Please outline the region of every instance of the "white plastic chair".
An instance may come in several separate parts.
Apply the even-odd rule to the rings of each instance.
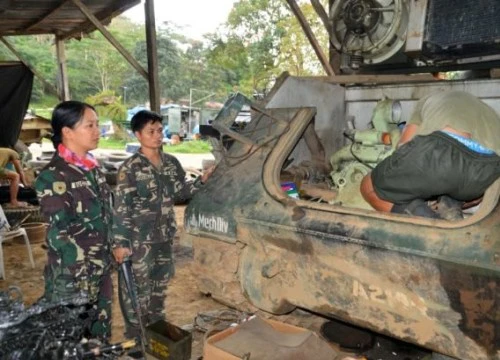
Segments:
[[[19,227],[15,229],[12,229],[7,219],[2,207],[0,205],[0,277],[5,280],[6,278],[2,245],[4,241],[12,239],[18,236],[23,236],[25,243],[27,247],[28,253],[32,268],[36,267],[35,266],[31,246],[26,231],[23,227]]]

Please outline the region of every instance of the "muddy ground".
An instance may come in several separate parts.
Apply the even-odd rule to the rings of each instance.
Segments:
[[[196,285],[196,280],[191,271],[191,266],[193,255],[192,248],[179,245],[179,236],[183,231],[183,219],[185,206],[176,206],[176,215],[179,228],[174,243],[174,249],[176,265],[176,274],[169,284],[166,303],[167,320],[178,326],[188,328],[193,326],[195,317],[199,314],[212,314],[215,310],[232,311],[229,308],[215,301],[211,298],[199,292]],[[35,262],[35,269],[31,268],[25,244],[17,241],[11,241],[3,245],[6,276],[6,280],[0,279],[0,290],[4,290],[13,285],[20,287],[24,295],[24,302],[29,305],[36,301],[43,293],[43,268],[46,261],[46,253],[42,246],[43,242],[31,244]],[[115,289],[113,303],[113,330],[112,342],[118,342],[126,339],[123,337],[124,325],[118,301],[116,282],[116,276],[114,276]],[[274,318],[301,326],[318,329],[323,320],[313,319],[308,316],[302,316],[283,316]],[[195,329],[193,333],[192,360],[197,360],[201,358],[203,351],[203,345],[204,333]],[[271,317],[271,314],[259,313],[263,317]]]
[[[167,296],[166,309],[168,321],[179,326],[188,326],[192,324],[197,313],[227,308],[199,292],[196,287],[196,281],[190,270],[193,249],[180,246],[178,242],[179,238],[177,235],[175,244],[176,264],[176,275],[169,284]],[[46,255],[41,243],[32,244],[32,249],[35,261],[35,269],[31,268],[25,244],[15,242],[3,244],[6,280],[0,280],[0,291],[14,285],[20,287],[24,295],[24,301],[28,305],[36,301],[43,293],[43,268],[46,261]],[[116,276],[114,276],[115,286],[113,305],[113,342],[124,340],[123,331],[123,320],[119,306],[116,288]],[[202,353],[203,332],[193,331],[193,348],[192,359],[198,359]],[[179,234],[183,231],[182,227],[184,206],[176,207],[177,220],[180,228]]]
[[[167,320],[171,323],[184,328],[192,330],[193,343],[191,360],[198,360],[202,358],[204,333],[194,326],[196,316],[200,314],[211,315],[220,311],[230,318],[245,314],[236,312],[206,296],[198,291],[195,278],[191,271],[193,254],[192,249],[179,244],[179,236],[183,231],[183,219],[185,206],[176,206],[176,214],[179,230],[174,242],[174,249],[176,265],[176,274],[169,284],[166,303]],[[0,290],[6,289],[12,285],[20,287],[24,295],[24,302],[29,305],[36,301],[43,293],[43,278],[42,273],[46,258],[45,250],[42,248],[43,242],[31,244],[36,266],[31,268],[25,244],[12,241],[3,245],[6,276],[6,280],[0,280]],[[306,328],[319,333],[319,329],[326,319],[300,310],[296,310],[289,315],[277,316],[258,311],[257,315]],[[114,276],[115,287],[113,303],[113,331],[112,342],[118,342],[126,339],[123,335],[124,327],[116,290],[116,276]],[[390,350],[388,356],[378,355],[374,358],[382,360],[398,360],[402,359],[419,360],[425,358],[421,355],[400,357],[401,353]],[[333,346],[338,353],[333,360],[352,359],[352,354],[341,351],[337,347]],[[204,325],[208,327],[215,324],[198,322],[197,325]],[[376,343],[379,347],[380,342],[376,339]]]

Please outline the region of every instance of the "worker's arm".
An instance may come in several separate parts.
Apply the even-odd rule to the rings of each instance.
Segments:
[[[419,125],[410,123],[406,124],[402,132],[401,137],[398,143],[397,147],[399,147],[413,139],[413,138],[416,134]]]
[[[417,133],[418,129],[425,122],[422,116],[423,112],[424,105],[430,96],[431,95],[427,95],[419,100],[416,104],[402,132],[401,137],[398,143],[397,148],[404,144],[412,140]]]

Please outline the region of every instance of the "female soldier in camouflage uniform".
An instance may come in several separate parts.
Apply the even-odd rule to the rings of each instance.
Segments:
[[[45,283],[45,298],[49,301],[58,301],[84,295],[97,307],[97,317],[91,326],[92,335],[104,338],[111,337],[111,321],[112,284],[110,274],[110,259],[109,232],[111,217],[111,192],[103,174],[99,171],[97,161],[87,152],[97,147],[100,134],[96,112],[90,105],[75,101],[68,101],[60,104],[55,108],[52,116],[53,140],[54,146],[57,150],[51,161],[42,171],[36,181],[36,189],[40,201],[42,213],[50,225],[47,233],[48,261],[44,271]]]
[[[176,226],[173,206],[177,199],[189,199],[197,189],[197,183],[185,182],[185,173],[177,159],[173,156],[162,152],[163,141],[162,118],[156,113],[144,110],[137,113],[131,120],[131,128],[141,145],[139,151],[123,163],[118,172],[118,178],[114,216],[113,237],[114,255],[118,263],[122,263],[125,257],[130,256],[135,277],[135,283],[144,326],[165,318],[164,303],[168,280],[174,275],[174,267],[172,255],[172,244]],[[119,289],[123,313],[129,322],[125,334],[128,338],[139,336],[137,326],[138,322],[132,309],[130,299],[120,284]]]

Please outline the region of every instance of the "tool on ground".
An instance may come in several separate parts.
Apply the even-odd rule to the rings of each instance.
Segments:
[[[122,342],[114,344],[110,344],[103,346],[99,346],[91,349],[83,353],[82,356],[83,359],[92,358],[115,351],[122,351],[130,349],[137,345],[136,341],[134,340],[129,340]]]
[[[128,294],[131,300],[132,306],[137,317],[141,335],[140,337],[141,347],[144,357],[146,356],[146,352],[147,340],[145,328],[143,323],[141,307],[137,297],[136,286],[133,273],[132,266],[130,259],[125,259],[120,266],[120,267]]]

